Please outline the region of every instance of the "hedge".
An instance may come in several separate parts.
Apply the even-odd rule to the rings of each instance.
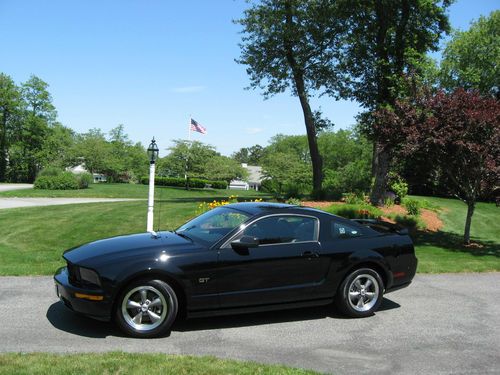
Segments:
[[[92,183],[93,179],[92,175],[89,173],[75,174],[55,168],[49,167],[40,172],[34,183],[34,189],[59,190],[68,190],[85,189]]]
[[[80,188],[78,180],[75,175],[70,172],[63,172],[60,174],[55,176],[47,175],[38,177],[35,181],[34,186],[35,189],[60,190],[75,190]]]
[[[210,187],[216,189],[227,189],[227,181],[213,181],[202,179],[192,178],[188,179],[189,187],[194,188],[201,188]],[[155,185],[157,186],[186,187],[186,182],[184,178],[164,177],[155,177]],[[141,183],[146,185],[149,184],[149,177],[141,177]]]

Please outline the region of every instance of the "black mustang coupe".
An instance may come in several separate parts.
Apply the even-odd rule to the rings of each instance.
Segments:
[[[365,317],[373,314],[381,303],[383,294],[409,285],[416,272],[417,261],[412,242],[406,231],[390,224],[367,220],[352,221],[314,209],[283,204],[263,203],[235,203],[216,208],[197,217],[172,232],[147,233],[123,236],[97,241],[66,251],[63,256],[68,266],[60,268],[55,275],[56,293],[66,306],[76,312],[102,320],[115,320],[126,334],[138,337],[154,337],[166,333],[179,315],[190,317],[324,305],[334,302],[341,311],[351,317]]]

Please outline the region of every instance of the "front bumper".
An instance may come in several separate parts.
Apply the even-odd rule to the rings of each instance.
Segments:
[[[78,288],[70,284],[68,277],[68,272],[66,266],[58,269],[54,277],[56,293],[58,297],[64,304],[67,307],[73,311],[100,320],[110,321],[111,317],[112,307],[112,302],[110,298],[107,298],[105,292],[101,290],[90,290]],[[81,295],[100,296],[104,296],[103,300],[97,301],[76,297],[77,294]]]

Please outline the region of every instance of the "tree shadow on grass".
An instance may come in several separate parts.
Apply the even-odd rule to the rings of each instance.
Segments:
[[[417,231],[412,237],[414,241],[415,245],[433,246],[442,248],[448,251],[467,253],[476,256],[491,256],[500,257],[500,244],[493,241],[482,241],[472,238],[472,242],[477,245],[468,246],[464,246],[463,241],[463,236],[454,233],[438,231],[439,232]]]

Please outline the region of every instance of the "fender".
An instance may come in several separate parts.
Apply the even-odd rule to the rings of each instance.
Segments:
[[[346,277],[347,273],[363,264],[373,264],[377,266],[384,273],[380,275],[386,285],[385,286],[386,289],[391,287],[393,282],[392,270],[388,261],[380,254],[372,250],[364,250],[360,251],[357,251],[350,255],[348,261],[350,265],[348,269],[344,274],[342,279]]]

